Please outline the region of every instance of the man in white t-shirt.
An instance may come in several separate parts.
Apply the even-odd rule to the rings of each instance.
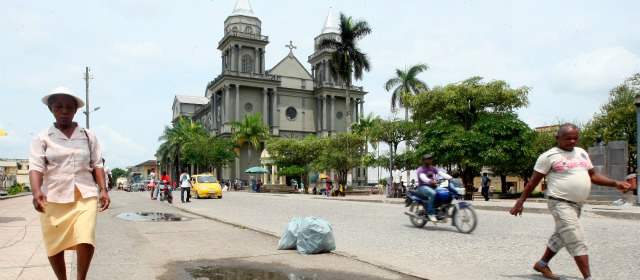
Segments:
[[[575,125],[568,123],[561,125],[556,135],[557,145],[539,156],[535,164],[533,176],[526,186],[521,196],[510,211],[513,216],[522,215],[523,205],[528,196],[545,176],[547,183],[546,196],[548,200],[548,207],[555,221],[555,231],[548,242],[546,250],[540,261],[536,262],[533,268],[549,279],[559,279],[552,272],[548,265],[550,261],[560,249],[565,248],[573,257],[584,279],[591,279],[588,254],[583,231],[579,222],[582,206],[589,196],[592,184],[613,187],[625,192],[631,188],[627,182],[616,181],[596,173],[586,151],[576,146],[579,138],[579,130]]]

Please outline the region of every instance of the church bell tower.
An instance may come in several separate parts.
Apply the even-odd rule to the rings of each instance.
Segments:
[[[234,9],[224,22],[224,35],[218,44],[218,48],[222,53],[222,73],[230,75],[238,75],[265,74],[265,47],[269,43],[268,37],[261,34],[261,21],[254,13],[249,0],[237,0]]]

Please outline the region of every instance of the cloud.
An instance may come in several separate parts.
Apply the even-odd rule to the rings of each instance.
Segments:
[[[148,147],[124,135],[122,132],[107,125],[98,125],[94,130],[100,142],[103,151],[103,155],[107,161],[107,164],[112,167],[119,166],[123,167],[133,164],[133,161],[142,161],[150,157],[153,157],[153,151]]]
[[[114,45],[113,47],[117,56],[127,59],[152,59],[157,58],[162,56],[163,52],[161,47],[155,43],[151,42],[122,42]]]
[[[551,79],[553,87],[560,93],[573,92],[596,92],[600,93],[608,90],[621,82],[635,72],[640,71],[640,55],[620,46],[596,49],[589,52],[581,53],[574,57],[558,62],[551,71],[552,75]]]

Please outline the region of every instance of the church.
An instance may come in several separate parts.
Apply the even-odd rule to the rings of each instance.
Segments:
[[[214,79],[207,83],[204,96],[175,96],[173,104],[173,121],[184,115],[201,124],[213,135],[232,137],[232,123],[241,120],[247,115],[260,113],[272,137],[302,138],[308,135],[326,137],[339,132],[346,132],[352,123],[357,121],[362,117],[365,92],[362,87],[352,86],[349,90],[348,100],[344,82],[332,76],[329,68],[332,50],[319,48],[320,41],[327,38],[339,39],[340,35],[339,20],[330,10],[319,34],[314,39],[314,52],[307,57],[311,72],[294,54],[294,45],[290,42],[288,46],[290,52],[270,69],[265,64],[266,48],[269,43],[269,37],[262,33],[262,20],[255,15],[249,0],[237,0],[232,12],[224,22],[224,34],[217,44],[220,52],[221,66],[220,73]],[[243,171],[252,166],[262,166],[261,160],[268,152],[259,153],[246,145],[240,148],[240,154],[230,166],[219,171],[218,176],[225,180],[238,178],[244,180],[250,179]],[[366,184],[366,168],[357,168],[350,176],[354,185]]]

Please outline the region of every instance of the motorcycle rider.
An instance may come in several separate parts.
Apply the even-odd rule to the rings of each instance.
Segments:
[[[434,207],[437,184],[438,180],[450,180],[452,177],[445,172],[444,170],[436,168],[433,164],[433,155],[429,153],[422,156],[422,161],[423,165],[418,168],[416,172],[418,179],[418,186],[416,190],[417,194],[428,199],[425,207],[427,212],[427,217],[431,222],[436,222],[435,211]]]

